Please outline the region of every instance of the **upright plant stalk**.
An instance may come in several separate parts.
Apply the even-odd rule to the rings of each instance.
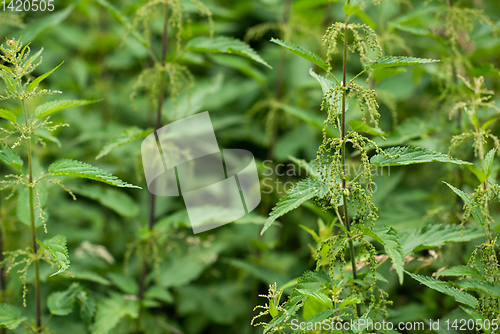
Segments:
[[[40,280],[39,269],[39,261],[38,254],[36,237],[35,216],[33,186],[32,154],[31,141],[31,132],[32,131],[28,130],[27,140],[28,156],[29,179],[28,181],[29,203],[30,217],[32,240],[32,245],[34,254],[35,276],[35,284],[36,306],[36,332],[41,334],[41,322],[42,318],[41,311]],[[25,124],[27,128],[29,127],[28,116],[24,99],[21,99],[22,106],[23,110],[23,114],[25,119]]]
[[[286,63],[286,50],[282,48],[280,50],[277,72],[276,86],[275,87],[274,96],[277,101],[281,100],[283,88],[285,67]],[[271,138],[271,145],[268,154],[268,159],[273,159],[276,142],[276,139],[278,131],[279,117],[278,113],[273,120]],[[292,0],[284,0],[283,24],[285,28],[288,25],[291,9]]]
[[[349,234],[351,233],[351,225],[349,220],[347,191],[346,172],[346,168],[345,164],[346,158],[346,144],[345,140],[346,136],[346,126],[345,124],[346,116],[347,70],[347,55],[348,33],[348,29],[349,15],[346,14],[346,18],[344,32],[343,76],[342,87],[343,85],[342,98],[342,104],[341,135],[342,144],[341,149],[342,168],[343,176],[342,180],[344,215],[344,223]],[[349,235],[349,248],[350,250],[353,278],[355,281],[357,278],[357,272],[354,245],[350,235]],[[360,305],[357,303],[357,311],[358,315],[361,315]],[[346,3],[350,5],[350,0]]]
[[[159,139],[156,131],[161,127],[162,116],[161,116],[165,91],[165,86],[163,78],[165,62],[166,62],[168,48],[168,28],[169,14],[168,5],[165,3],[165,14],[162,38],[162,54],[161,58],[162,78],[159,84],[157,105],[155,127],[155,135],[157,143],[159,143]],[[151,191],[150,196],[149,219],[148,228],[150,232],[154,228],[155,222],[156,196]],[[145,289],[145,281],[148,269],[147,259],[144,259],[140,280],[138,295],[139,300],[143,300]]]

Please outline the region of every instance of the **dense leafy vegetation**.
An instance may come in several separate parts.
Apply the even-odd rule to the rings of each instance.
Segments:
[[[0,59],[0,221],[0,326],[4,333],[303,333],[315,330],[293,324],[364,321],[399,323],[422,322],[426,329],[371,329],[366,326],[322,332],[345,333],[459,333],[463,321],[468,332],[498,333],[493,324],[500,320],[500,271],[497,236],[500,231],[499,136],[500,105],[498,101],[500,4],[492,0],[381,0],[149,0],[139,1],[84,0],[56,2],[54,10],[17,12],[8,7],[0,15],[2,41]],[[148,192],[141,155],[141,140],[166,124],[208,110],[220,147],[251,150],[257,160],[262,200],[256,209],[234,223],[194,235],[182,197],[160,197]],[[204,214],[215,221],[222,213],[209,207]]]

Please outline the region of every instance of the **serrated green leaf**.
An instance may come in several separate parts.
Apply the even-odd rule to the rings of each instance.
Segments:
[[[73,283],[68,289],[64,291],[60,291],[52,293],[48,298],[47,303],[49,310],[53,315],[64,316],[72,312],[75,300],[77,293],[82,290],[81,286],[77,283]]]
[[[471,207],[471,213],[476,222],[483,226],[486,224],[483,218],[483,215],[480,208],[474,205],[473,201],[472,200],[466,193],[459,189],[443,181],[452,191],[460,197],[461,197],[467,207]]]
[[[484,233],[482,229],[478,227],[465,227],[462,232],[462,227],[459,225],[446,225],[442,226],[438,225],[431,225],[430,227],[419,230],[410,230],[400,233],[400,239],[403,250],[405,256],[423,250],[445,245],[446,243],[470,241],[479,238],[484,237]]]
[[[40,83],[51,74],[65,62],[63,61],[57,66],[53,69],[48,72],[45,73],[38,77],[29,84],[28,88],[30,92],[37,88]]]
[[[384,150],[385,154],[378,154],[373,156],[370,160],[371,164],[378,166],[401,166],[422,163],[435,162],[452,163],[462,165],[470,165],[471,163],[453,158],[441,153],[424,148],[416,147],[394,147]]]
[[[14,167],[20,171],[23,165],[23,161],[16,153],[13,149],[7,146],[4,146],[2,150],[0,152],[0,160],[6,164]]]
[[[331,94],[332,90],[337,87],[337,84],[329,79],[322,76],[317,75],[311,68],[309,74],[319,82],[323,92],[323,95],[326,96],[329,94],[328,102],[331,108],[335,109],[336,116],[342,114],[342,104],[340,100],[335,98],[338,97]],[[349,103],[347,99],[346,101],[345,109],[348,110],[349,108]],[[337,91],[336,94],[340,94],[340,91]],[[320,123],[324,125],[324,121]]]
[[[494,158],[496,153],[496,149],[491,149],[486,155],[484,159],[484,163],[486,170],[486,179],[490,176],[493,170],[494,160]]]
[[[379,82],[385,79],[399,74],[406,73],[408,69],[404,68],[381,68],[373,71],[371,75],[376,82]]]
[[[261,232],[262,235],[276,219],[293,210],[300,206],[302,203],[315,197],[322,198],[325,196],[328,191],[328,186],[323,184],[321,181],[310,178],[300,181],[291,188],[287,193],[277,204],[273,209],[264,227]]]
[[[6,109],[0,108],[0,117],[8,120],[13,123],[15,123],[17,118],[17,115],[10,111]]]
[[[69,253],[66,245],[67,241],[65,236],[59,234],[52,238],[41,241],[37,240],[41,247],[48,251],[56,262],[59,267],[59,271],[51,275],[51,277],[56,275],[62,272],[67,270],[70,266]]]
[[[0,326],[5,328],[12,329],[16,329],[21,324],[29,318],[22,317],[21,312],[18,308],[8,304],[0,304]]]
[[[469,291],[473,291],[491,296],[496,298],[500,298],[500,284],[486,281],[481,277],[479,278],[473,277],[464,280],[460,280],[453,282],[456,286],[462,289]]]
[[[385,136],[385,134],[382,130],[378,128],[374,128],[364,122],[355,120],[352,120],[348,122],[348,123],[354,131],[359,132],[361,132],[373,135],[380,136]]]
[[[458,302],[469,306],[475,308],[478,302],[475,297],[467,293],[449,285],[445,282],[429,277],[411,273],[406,271],[406,273],[419,282],[425,285],[430,288],[452,297]]]
[[[383,56],[376,61],[371,63],[366,66],[367,69],[373,69],[393,67],[400,66],[406,66],[413,65],[426,64],[440,62],[441,60],[428,59],[411,57],[397,56]]]
[[[475,269],[469,266],[459,265],[461,266],[455,266],[433,274],[435,276],[472,276],[481,277],[480,273]]]
[[[124,295],[114,294],[111,298],[101,300],[98,305],[92,334],[108,334],[124,317],[128,316],[134,319],[139,316],[139,309],[137,301],[135,300],[126,299]]]
[[[11,305],[2,303],[0,306],[0,326],[11,330],[15,329],[23,322],[27,320],[27,318],[21,315],[21,311],[17,308]]]
[[[94,184],[90,185],[83,184],[76,186],[72,186],[71,189],[75,194],[84,196],[97,201],[104,206],[111,209],[122,216],[131,218],[136,216],[139,212],[139,208],[133,199],[122,190],[112,188]]]
[[[110,153],[113,149],[127,144],[138,139],[145,137],[150,134],[154,130],[150,129],[144,130],[134,126],[129,128],[128,128],[123,131],[112,138],[103,148],[96,157],[97,160],[104,156]]]
[[[134,188],[141,189],[140,187],[127,183],[123,181],[109,173],[101,169],[96,167],[89,164],[78,161],[69,159],[62,159],[58,160],[50,165],[48,170],[51,175],[59,176],[71,176],[90,179],[102,182],[118,187]]]
[[[274,317],[264,329],[264,334],[272,332],[278,327],[282,325],[288,319],[295,316],[298,310],[303,307],[305,301],[309,298],[308,295],[321,291],[328,285],[332,284],[331,279],[327,273],[316,271],[306,271],[298,280],[296,286],[292,291],[287,301],[283,306],[283,310],[279,312],[278,316]]]
[[[189,41],[186,45],[186,50],[194,52],[221,53],[237,54],[246,57],[266,66],[272,69],[272,67],[259,56],[256,51],[243,41],[233,38],[224,36],[220,36],[212,38],[201,36]]]
[[[321,57],[294,44],[287,42],[275,38],[271,38],[271,42],[275,43],[297,55],[305,59],[318,66],[326,71],[328,71],[329,66]]]
[[[75,107],[82,106],[94,103],[99,102],[98,100],[58,100],[54,101],[51,101],[43,104],[37,107],[35,111],[35,114],[38,119],[45,117],[53,113],[61,110],[70,108]]]
[[[363,301],[357,296],[351,296],[353,295],[349,296],[345,299],[343,300],[339,306],[339,310],[342,311],[346,306],[351,305],[355,305],[360,303]]]
[[[370,236],[383,245],[385,249],[386,253],[392,261],[394,268],[399,276],[399,280],[400,284],[403,284],[404,276],[404,254],[397,233],[395,229],[391,227],[386,227],[378,229],[372,230],[360,224],[359,229],[366,235]]]

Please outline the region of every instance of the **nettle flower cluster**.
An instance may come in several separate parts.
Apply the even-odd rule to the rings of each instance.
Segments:
[[[332,76],[337,84],[329,89],[323,96],[322,109],[327,111],[327,117],[323,134],[323,141],[318,150],[317,157],[318,170],[323,182],[327,183],[330,189],[329,195],[319,201],[324,210],[331,209],[337,210],[342,204],[342,197],[347,195],[355,213],[354,221],[377,220],[376,209],[371,199],[372,195],[371,189],[373,185],[368,150],[374,148],[378,153],[382,152],[372,140],[355,131],[351,131],[341,134],[340,138],[333,138],[327,135],[326,129],[330,124],[341,132],[346,128],[342,126],[343,117],[350,107],[347,99],[356,98],[363,115],[362,121],[368,123],[366,115],[373,127],[378,127],[378,122],[380,115],[378,111],[379,107],[374,89],[366,88],[354,82],[360,76],[368,70],[363,70],[345,85]],[[363,67],[372,62],[370,55],[372,51],[377,59],[383,54],[374,29],[364,24],[348,24],[340,22],[336,22],[328,29],[323,38],[323,42],[327,47],[327,62],[330,64],[334,56],[338,51],[338,40],[340,39],[351,53],[358,53]],[[362,167],[359,174],[350,180],[346,174],[345,162],[342,152],[345,148],[348,143],[360,153],[360,162]],[[348,34],[353,36],[352,42],[347,43]],[[347,180],[347,187],[343,188],[342,180]]]

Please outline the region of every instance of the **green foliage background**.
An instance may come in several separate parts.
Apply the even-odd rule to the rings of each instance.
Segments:
[[[168,61],[177,64],[177,72],[168,72],[164,79],[168,82],[162,112],[163,124],[186,115],[209,110],[220,147],[249,149],[257,159],[263,193],[262,202],[252,214],[239,221],[199,235],[192,234],[181,198],[157,198],[154,235],[156,248],[148,248],[149,194],[144,180],[140,151],[141,139],[154,128],[156,97],[147,92],[155,74],[144,70],[154,68],[151,52],[159,58],[164,17],[161,10],[146,13],[144,20],[134,21],[139,9],[148,2],[123,0],[112,3],[121,15],[103,6],[104,1],[81,0],[77,1],[56,1],[54,12],[0,13],[0,38],[21,38],[35,52],[44,47],[43,62],[36,71],[37,76],[65,63],[43,83],[44,88],[62,91],[61,99],[101,100],[97,103],[58,112],[50,120],[71,125],[45,135],[45,145],[34,146],[37,171],[59,159],[73,159],[90,163],[144,189],[112,189],[106,185],[70,179],[64,184],[76,194],[77,201],[56,186],[48,185],[46,210],[49,214],[45,239],[61,234],[66,236],[71,266],[67,272],[50,278],[55,269],[48,264],[41,265],[43,320],[49,319],[51,296],[60,291],[91,297],[98,315],[85,317],[85,309],[78,306],[50,317],[48,326],[53,333],[223,333],[260,333],[263,329],[249,324],[258,311],[252,309],[265,301],[257,295],[266,294],[270,283],[285,288],[284,296],[291,292],[292,281],[316,266],[312,254],[318,243],[307,230],[326,233],[317,222],[336,220],[334,212],[323,212],[311,202],[278,219],[262,237],[260,233],[272,208],[304,174],[291,157],[314,161],[321,140],[326,111],[321,111],[322,89],[309,70],[318,67],[271,42],[271,38],[284,39],[323,56],[327,53],[320,39],[328,26],[345,18],[342,1],[293,0],[288,17],[282,0],[203,0],[214,21],[201,14],[195,2],[176,0],[174,6],[183,6],[184,21],[180,32],[173,23],[168,32]],[[376,7],[369,3],[361,14],[353,16],[353,22],[365,22],[375,29],[385,54],[447,60],[435,63],[375,72],[369,83],[357,78],[359,84],[376,88],[381,115],[379,127],[385,134],[385,141],[374,133],[368,134],[381,147],[412,145],[447,154],[453,137],[467,128],[466,114],[448,116],[457,102],[465,101],[468,90],[456,74],[468,79],[483,76],[487,89],[498,91],[500,39],[500,3],[494,0],[458,1],[453,6],[466,10],[456,13],[447,1],[384,1]],[[373,199],[378,209],[377,227],[392,227],[398,232],[405,259],[405,271],[428,276],[444,268],[467,264],[475,247],[485,241],[484,235],[471,218],[465,235],[460,234],[464,203],[442,180],[472,194],[478,183],[476,175],[465,166],[431,163],[384,169],[385,175],[373,175],[376,188]],[[390,261],[385,261],[378,270],[387,281],[378,283],[395,303],[388,310],[388,320],[394,322],[470,318],[453,298],[419,284],[408,275],[401,286]],[[1,216],[4,251],[27,248],[31,235],[19,218],[18,193],[2,192]],[[211,34],[246,40],[273,69],[239,55],[198,52],[188,42],[199,35],[208,38]],[[33,269],[27,270],[27,308],[23,308],[22,283],[14,267],[7,276],[3,302],[20,307],[23,316],[34,316]],[[136,304],[143,256],[151,258],[143,310]],[[479,164],[470,140],[451,152],[452,157]],[[115,148],[111,146],[97,159],[104,146],[126,130],[137,140]],[[353,53],[347,75],[349,80],[362,69]],[[361,110],[353,102],[346,121],[361,121]],[[499,200],[489,206],[494,227],[500,220]],[[331,73],[341,78],[342,58],[335,56]],[[482,120],[499,119],[498,110],[481,110]],[[500,164],[497,156],[489,181],[497,184]],[[151,51],[136,37],[150,30]],[[20,108],[7,99],[0,106],[20,114]],[[51,99],[40,97],[27,104],[32,108]],[[492,134],[500,135],[500,121],[489,125]],[[414,243],[419,233],[435,238]],[[351,149],[350,160],[358,167],[357,153]],[[11,167],[3,165],[2,176],[12,172]],[[119,21],[125,19],[133,27],[134,33]],[[146,90],[137,85],[142,73]],[[329,132],[338,137],[338,130],[331,128]],[[500,108],[496,95],[491,102]],[[21,326],[12,333],[24,333]]]

